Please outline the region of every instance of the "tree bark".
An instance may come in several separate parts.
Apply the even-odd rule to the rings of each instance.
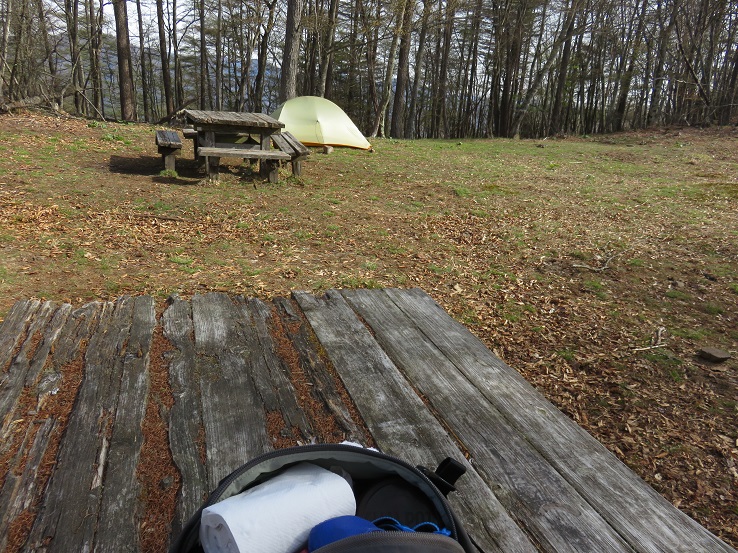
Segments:
[[[136,0],[137,14],[139,37],[139,50],[141,73],[141,83],[142,101],[144,113],[144,121],[149,122],[151,119],[149,100],[149,82],[146,70],[146,52],[143,28],[143,22],[141,4],[141,0]]]
[[[261,35],[258,50],[257,73],[255,79],[254,89],[253,108],[255,112],[261,112],[263,107],[264,83],[267,70],[267,61],[269,45],[269,40],[274,27],[275,19],[276,0],[266,3],[268,10],[267,22]]]
[[[283,56],[281,72],[279,97],[280,103],[297,96],[297,75],[300,40],[301,17],[304,4],[304,0],[288,0],[287,5],[286,27],[285,32],[285,46]]]
[[[116,27],[116,39],[120,96],[121,114],[121,118],[126,121],[134,121],[136,118],[136,109],[134,93],[133,76],[128,28],[128,20],[126,4],[126,0],[112,0]]]
[[[13,14],[13,0],[5,0],[1,15],[2,23],[2,34],[0,37],[0,98],[3,98],[3,88],[5,81],[5,70],[8,64],[7,63],[9,48],[9,36],[10,20]]]
[[[409,114],[407,118],[405,129],[405,137],[410,138],[415,138],[416,134],[417,103],[421,81],[424,60],[426,47],[426,40],[431,10],[431,0],[423,0],[423,12],[421,18],[421,26],[418,41],[418,46],[415,58],[415,72],[410,99]]]
[[[329,70],[332,64],[335,39],[335,34],[338,12],[339,0],[330,0],[330,4],[328,20],[328,25],[324,31],[324,35],[322,51],[322,57],[320,67],[320,74],[317,89],[317,95],[322,97],[326,96],[327,85]]]
[[[415,0],[406,0],[404,8],[404,17],[402,23],[400,45],[398,60],[397,76],[390,129],[390,136],[397,138],[405,138],[404,130],[405,118],[406,94],[409,80],[409,63],[411,44],[412,20],[415,9]]]
[[[170,69],[169,58],[169,50],[167,42],[167,36],[164,16],[163,0],[156,0],[157,18],[157,23],[159,38],[159,47],[161,63],[162,79],[166,108],[166,116],[172,115],[175,111]]]
[[[378,135],[384,137],[384,129],[386,114],[390,102],[392,79],[394,75],[395,59],[400,35],[402,31],[402,23],[404,19],[404,14],[405,4],[403,3],[400,11],[397,15],[397,23],[393,35],[389,51],[387,54],[387,63],[381,101],[379,108],[376,112],[374,122],[370,136],[375,137]]]

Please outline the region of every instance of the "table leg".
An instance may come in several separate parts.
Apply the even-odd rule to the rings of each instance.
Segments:
[[[205,157],[206,165],[206,170],[208,174],[209,179],[215,181],[219,180],[219,157],[207,156]]]

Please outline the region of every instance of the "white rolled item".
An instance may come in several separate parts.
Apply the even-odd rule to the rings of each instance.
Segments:
[[[259,485],[204,509],[200,520],[200,541],[206,553],[295,553],[306,543],[310,530],[316,525],[331,518],[346,515],[356,515],[356,503],[352,488],[344,478],[330,471],[309,463],[300,463]]]

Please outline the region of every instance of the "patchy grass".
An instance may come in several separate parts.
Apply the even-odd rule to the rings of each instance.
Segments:
[[[298,180],[282,173],[279,185],[261,181],[248,164],[224,165],[221,182],[209,183],[193,163],[190,143],[186,143],[175,174],[163,174],[151,126],[92,122],[27,113],[0,117],[0,318],[20,298],[41,297],[77,303],[132,293],[164,298],[175,292],[185,296],[217,289],[261,298],[287,294],[298,288],[319,293],[332,287],[421,287],[558,405],[670,500],[722,537],[738,545],[735,516],[738,493],[726,463],[738,461],[736,421],[737,360],[716,367],[700,364],[694,356],[699,347],[710,345],[738,351],[738,243],[738,129],[660,131],[541,141],[491,140],[375,140],[373,153],[341,149],[328,156],[314,152]]]

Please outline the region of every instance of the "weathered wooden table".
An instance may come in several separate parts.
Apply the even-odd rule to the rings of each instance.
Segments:
[[[485,552],[731,552],[735,551],[661,497],[584,430],[566,417],[421,290],[332,291],[320,298],[303,292],[268,302],[214,293],[159,305],[150,297],[123,297],[114,302],[96,302],[80,307],[33,300],[17,302],[0,327],[0,419],[2,423],[2,488],[0,492],[0,549],[32,551],[161,551],[220,479],[245,461],[271,449],[297,443],[348,439],[369,444],[415,463],[431,466],[449,455],[469,469],[450,498],[472,537]]]
[[[204,158],[209,178],[218,180],[220,157],[235,157],[260,161],[260,175],[272,182],[278,181],[279,160],[290,161],[291,155],[279,149],[272,149],[272,136],[279,133],[285,125],[267,114],[218,111],[184,110],[183,114],[187,123],[193,126],[197,133],[195,140],[195,157]]]

